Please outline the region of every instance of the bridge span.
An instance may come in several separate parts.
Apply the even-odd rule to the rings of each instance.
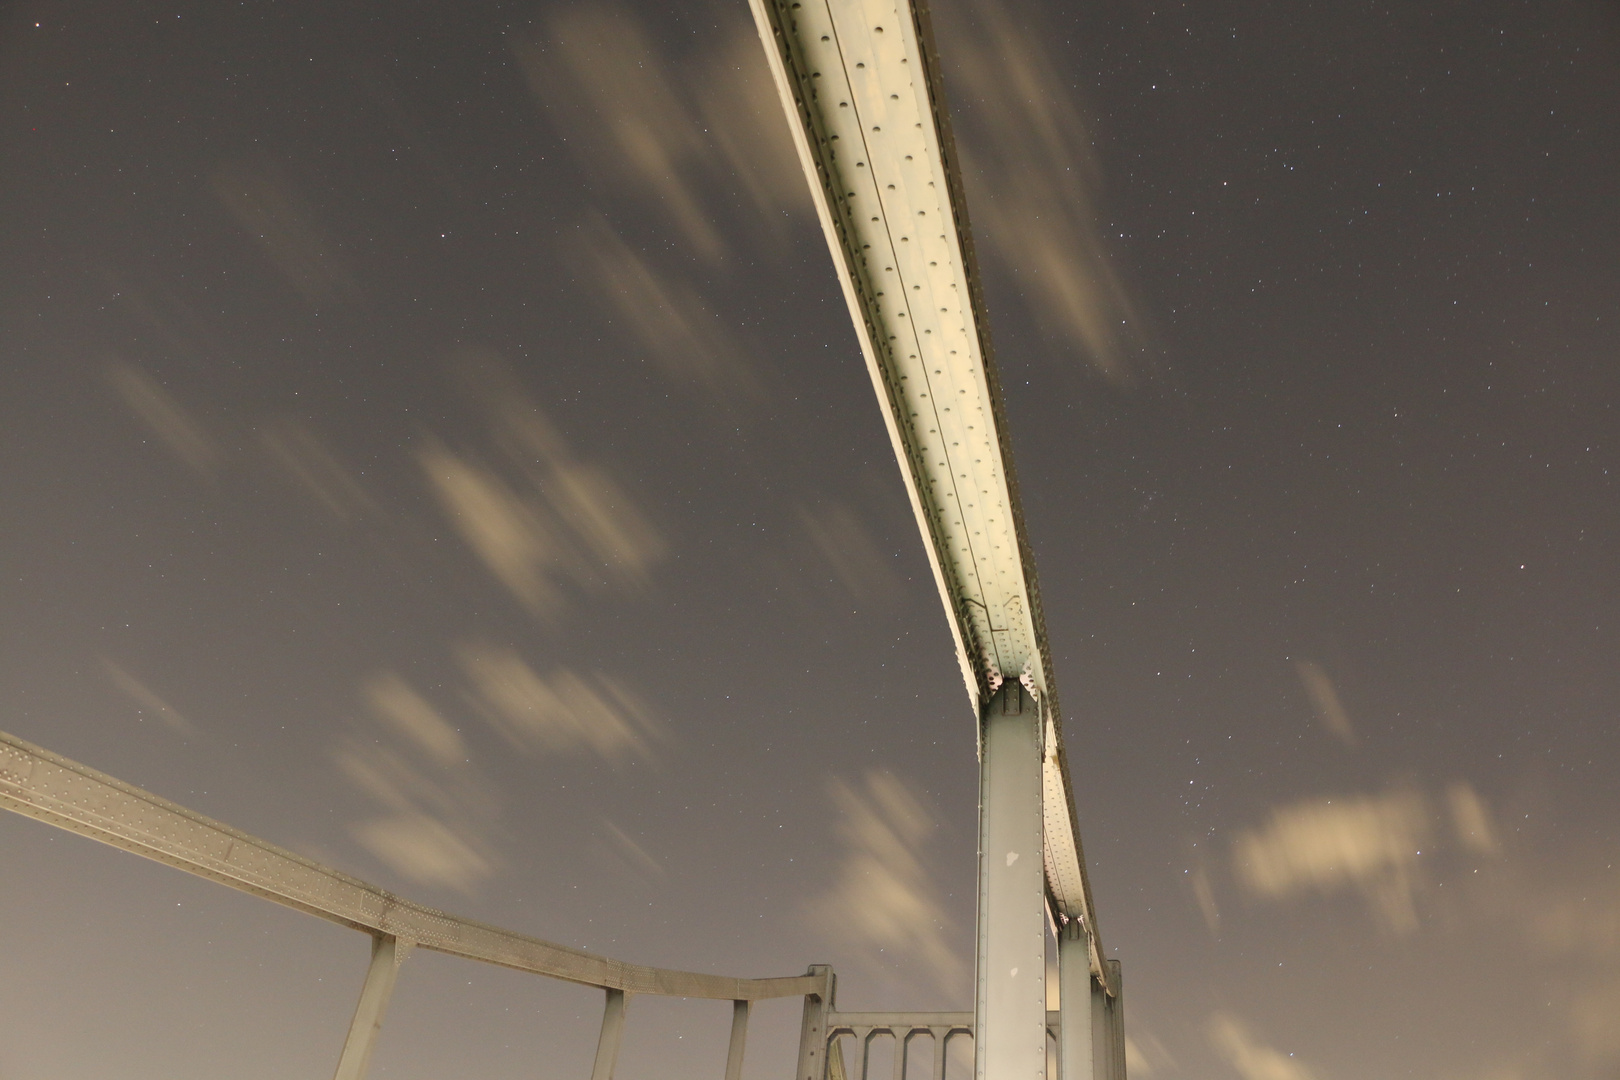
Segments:
[[[725,1080],[740,1080],[751,1002],[794,995],[805,1000],[796,1080],[866,1080],[872,1039],[893,1036],[895,1080],[905,1080],[913,1043],[924,1035],[934,1044],[930,1076],[944,1080],[949,1042],[972,1039],[977,1080],[1038,1080],[1048,1074],[1049,1043],[1055,1045],[1060,1080],[1124,1080],[1125,1070],[1120,970],[1103,949],[1086,873],[1035,569],[1025,529],[962,185],[927,9],[919,0],[749,0],[940,592],[978,732],[981,768],[975,1003],[972,1013],[840,1013],[832,970],[823,966],[783,978],[737,978],[637,966],[459,918],[411,902],[0,732],[0,806],[371,935],[372,957],[337,1070],[338,1080],[363,1078],[401,965],[417,947],[603,989],[606,1006],[591,1080],[611,1080],[631,997],[648,994],[730,1001],[734,1016]],[[1059,1008],[1049,1013],[1046,962],[1048,931],[1058,940]],[[857,1047],[854,1066],[839,1048],[851,1038]]]
[[[959,167],[926,3],[917,0],[749,0],[933,568],[980,733],[980,851],[975,1023],[977,1074],[981,1079],[1045,1075],[1045,933],[1049,917],[1058,930],[1067,1078],[1083,1075],[1091,1060],[1089,1010],[1115,1015],[1121,998],[1117,967],[1106,961],[1086,874],[1034,564],[1025,528]],[[1088,1022],[1076,1019],[1083,1001]]]

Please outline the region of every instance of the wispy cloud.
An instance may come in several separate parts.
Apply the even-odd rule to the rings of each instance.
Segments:
[[[1269,821],[1259,829],[1239,833],[1232,846],[1236,877],[1254,894],[1273,899],[1287,899],[1312,890],[1327,893],[1348,887],[1361,891],[1385,925],[1398,933],[1410,932],[1418,926],[1414,901],[1420,853],[1430,834],[1430,813],[1420,792],[1399,790],[1371,797],[1310,800],[1272,809]]]
[[[607,469],[579,460],[556,427],[504,366],[490,356],[467,356],[460,372],[474,396],[487,410],[499,468],[430,439],[419,450],[418,459],[429,485],[453,525],[490,571],[528,609],[538,616],[557,617],[565,603],[563,583],[586,587],[640,585],[666,550],[660,536]]]
[[[1521,1059],[1522,1077],[1620,1077],[1620,935],[1620,890],[1615,889],[1615,865],[1612,843],[1578,841],[1567,835],[1526,849],[1520,848],[1488,870],[1467,876],[1477,928],[1492,942],[1501,941],[1504,931],[1515,935],[1527,978],[1537,985],[1558,989],[1567,1043],[1553,1040]],[[1474,855],[1488,853],[1471,847]]]
[[[113,684],[140,708],[143,714],[148,714],[180,734],[194,734],[196,729],[187,718],[122,666],[103,656],[101,660],[104,670]]]
[[[1488,806],[1471,785],[1462,780],[1448,785],[1446,796],[1457,839],[1469,851],[1482,855],[1496,855],[1500,853],[1500,845]]]
[[[466,646],[459,651],[460,663],[472,689],[473,702],[501,735],[518,749],[528,752],[552,753],[591,752],[612,762],[628,754],[648,752],[648,737],[653,730],[646,705],[618,681],[600,674],[582,676],[562,666],[542,676],[512,650],[489,646]]]
[[[810,901],[810,912],[829,934],[920,961],[943,989],[960,990],[967,966],[949,944],[953,929],[937,897],[939,892],[920,855],[935,826],[920,797],[900,779],[885,771],[872,771],[857,786],[835,778],[828,787],[838,818],[837,831],[844,851],[828,891]]]
[[[630,248],[603,219],[593,218],[582,227],[580,238],[581,261],[594,272],[601,295],[612,305],[616,319],[669,379],[723,399],[749,399],[759,396],[760,386],[740,347],[688,278],[665,272],[649,257]]]
[[[351,833],[368,852],[411,882],[470,894],[496,871],[498,864],[490,834],[498,809],[490,785],[471,762],[462,734],[401,675],[384,670],[363,681],[359,690],[370,722],[341,739],[333,755],[338,770],[378,812],[350,825]]]
[[[1519,915],[1528,926],[1533,944],[1550,955],[1610,962],[1620,960],[1620,898],[1594,889],[1584,896],[1569,895],[1566,890],[1538,891],[1533,900],[1533,909]]]
[[[269,163],[242,160],[220,164],[209,177],[213,192],[244,232],[264,249],[270,260],[300,295],[317,305],[350,298],[358,291],[337,245],[320,228],[313,209]]]
[[[712,263],[723,260],[729,252],[706,201],[735,182],[761,212],[808,211],[809,199],[757,38],[741,28],[714,50],[677,58],[658,48],[639,16],[619,3],[601,2],[555,8],[542,36],[519,42],[514,49],[535,95],[568,134],[568,141],[597,177],[660,205],[695,252]]]
[[[1296,661],[1297,672],[1319,720],[1324,728],[1346,745],[1352,747],[1357,743],[1356,734],[1348,714],[1341,702],[1333,682],[1321,665],[1313,661]]]
[[[758,209],[779,219],[784,214],[814,214],[805,176],[789,133],[779,96],[766,63],[757,33],[751,25],[738,27],[712,52],[698,57],[695,74],[686,81],[696,94],[696,110],[717,150],[711,168],[736,178]]]
[[[113,363],[106,369],[107,378],[124,403],[168,451],[188,467],[203,475],[210,475],[219,467],[223,455],[218,445],[201,422],[166,389],[145,373],[126,363]]]
[[[611,821],[604,821],[604,830],[614,848],[642,877],[655,880],[665,877],[667,873],[664,865],[626,832]]]
[[[562,605],[562,596],[555,582],[568,562],[566,548],[549,517],[535,500],[518,495],[496,472],[433,441],[418,451],[420,465],[450,522],[491,573],[533,614],[554,615]]]
[[[340,522],[348,523],[376,510],[376,504],[362,485],[356,474],[306,425],[295,419],[269,421],[258,429],[259,440],[271,463],[279,472]]]
[[[1620,979],[1612,975],[1608,980],[1594,985],[1589,985],[1576,994],[1570,1009],[1570,1029],[1582,1057],[1589,1063],[1613,1066],[1620,1058]],[[1611,1071],[1603,1075],[1615,1075]]]
[[[468,893],[493,874],[494,868],[490,860],[462,834],[434,816],[420,813],[404,812],[366,820],[353,825],[353,835],[373,855],[413,882]]]
[[[795,511],[813,547],[836,579],[852,597],[866,602],[888,600],[900,591],[900,579],[893,566],[893,556],[882,551],[870,531],[853,510],[837,502],[811,508],[802,504],[795,506]]]
[[[1276,901],[1290,900],[1312,892],[1325,895],[1344,890],[1360,892],[1381,924],[1400,935],[1417,929],[1417,899],[1429,882],[1421,867],[1450,848],[1474,856],[1467,865],[1478,868],[1477,856],[1501,856],[1502,850],[1490,808],[1483,797],[1467,781],[1455,781],[1445,788],[1443,800],[1431,800],[1414,788],[1398,788],[1380,794],[1312,799],[1272,808],[1264,825],[1237,833],[1230,847],[1235,879],[1253,895]],[[1537,907],[1542,916],[1554,909],[1544,902]]]
[[[444,719],[435,708],[401,677],[390,671],[371,678],[364,687],[364,695],[374,715],[390,726],[394,732],[405,737],[415,748],[430,760],[442,766],[454,766],[467,760],[467,748],[458,730]]]
[[[1129,1076],[1149,1077],[1161,1074],[1166,1070],[1174,1071],[1177,1063],[1175,1058],[1158,1038],[1144,1029],[1139,1022],[1134,1025],[1135,1034],[1127,1036],[1125,1041],[1126,1061],[1126,1071]]]
[[[1206,1029],[1211,1045],[1244,1080],[1314,1080],[1316,1075],[1292,1055],[1283,1053],[1262,1041],[1238,1018],[1228,1013],[1218,1012],[1211,1016]]]
[[[1021,22],[1018,7],[976,0],[939,22],[952,59],[952,94],[964,107],[957,110],[957,137],[971,196],[976,239],[987,253],[1016,274],[1038,322],[1050,336],[1079,350],[1098,374],[1120,386],[1147,374],[1149,351],[1145,320],[1111,261],[1095,204],[1104,178],[1072,84],[1035,28],[1040,21]]]
[[[1220,929],[1220,915],[1209,874],[1203,866],[1199,866],[1188,875],[1191,888],[1207,929],[1212,934],[1218,934]]]

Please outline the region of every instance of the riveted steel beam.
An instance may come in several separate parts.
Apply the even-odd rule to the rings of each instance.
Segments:
[[[1092,972],[1109,987],[1081,850],[1034,567],[1025,532],[958,164],[925,5],[911,0],[749,0],[927,550],[976,719],[985,699],[1005,681],[1024,681],[1044,703],[1048,729],[1041,779],[1046,887],[1063,920],[1080,920],[1089,928]]]

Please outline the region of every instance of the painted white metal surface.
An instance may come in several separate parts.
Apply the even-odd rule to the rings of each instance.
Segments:
[[[1090,970],[1088,945],[1083,927],[1071,922],[1058,937],[1059,990],[1059,1080],[1102,1080],[1094,1075],[1093,1024],[1093,995],[1096,985]]]
[[[828,974],[762,979],[745,979],[639,966],[517,934],[418,905],[196,813],[0,731],[0,807],[349,927],[414,943],[420,947],[610,990],[735,1001],[825,993]]]
[[[978,926],[975,1021],[975,1074],[978,1080],[1045,1080],[1047,1059],[1047,1018],[1045,973],[1047,919],[1043,886],[1041,798],[1042,720],[1037,702],[1019,682],[1007,682],[986,702],[981,760]]]
[[[372,955],[355,1013],[333,1080],[365,1080],[397,978],[398,971],[412,949],[412,943],[385,935],[375,935],[372,939]]]
[[[1024,531],[955,153],[941,92],[926,8],[908,0],[749,0],[921,529],[950,624],[974,714],[1003,681],[1025,678],[1045,704],[1048,727],[1043,781],[1046,886],[1059,913],[1089,926],[1093,973],[1110,985],[1092,910],[1061,740],[1062,733],[1033,566]]]
[[[734,1001],[733,1018],[729,1042],[725,1076],[725,1080],[742,1080],[742,1072],[746,1048],[747,1029],[751,1010],[751,1003],[745,1000]]]
[[[623,990],[607,989],[605,1005],[598,1046],[593,1066],[592,1080],[613,1080],[624,1032],[629,997]]]

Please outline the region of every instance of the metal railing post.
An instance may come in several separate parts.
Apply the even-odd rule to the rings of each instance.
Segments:
[[[947,1057],[950,1028],[935,1027],[931,1029],[934,1037],[934,1052],[933,1067],[931,1073],[931,1080],[945,1080],[948,1062]]]
[[[1071,919],[1063,928],[1058,941],[1059,986],[1059,1080],[1094,1080],[1092,1000],[1098,986],[1092,977],[1090,959],[1090,936],[1079,919]]]
[[[592,1080],[612,1080],[622,1040],[627,1008],[627,993],[620,989],[607,988],[603,1018],[597,1051],[593,1067]]]
[[[734,1001],[733,1017],[725,1075],[725,1080],[741,1080],[751,1002],[745,1000]]]
[[[829,1048],[826,1018],[832,1008],[837,979],[828,965],[811,965],[806,974],[823,979],[822,991],[805,994],[796,1080],[827,1080],[827,1059]]]
[[[364,1080],[394,987],[399,967],[410,953],[413,943],[387,934],[373,934],[372,938],[371,959],[353,1019],[335,1075],[334,1080]]]
[[[988,701],[984,710],[981,747],[979,882],[974,1040],[976,1080],[1040,1080],[1046,1073],[1047,1036],[1045,986],[1046,930],[1042,756],[1043,724],[1039,702],[1019,681],[1007,680]]]

